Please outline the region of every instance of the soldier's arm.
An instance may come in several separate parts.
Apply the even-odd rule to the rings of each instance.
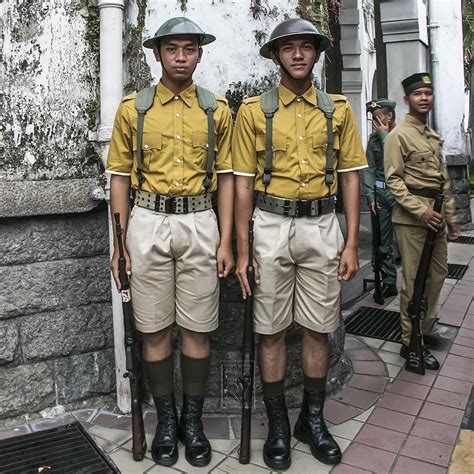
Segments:
[[[376,165],[375,156],[371,144],[371,139],[369,141],[366,152],[366,156],[368,164],[368,168],[361,170],[365,192],[366,192],[369,206],[374,202],[374,193],[375,179]]]

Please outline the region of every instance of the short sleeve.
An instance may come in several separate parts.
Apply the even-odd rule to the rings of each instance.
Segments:
[[[239,109],[236,120],[232,142],[234,175],[253,176],[256,174],[257,163],[256,140],[256,135],[254,123],[250,106],[243,103]]]

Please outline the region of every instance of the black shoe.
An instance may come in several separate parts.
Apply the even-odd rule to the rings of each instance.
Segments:
[[[437,370],[441,367],[438,361],[425,346],[423,349],[424,368],[428,370]],[[408,355],[408,347],[403,344],[402,345],[400,351],[400,356],[406,359]]]
[[[299,416],[295,426],[294,433],[295,438],[304,443],[309,445],[313,456],[321,462],[327,464],[338,464],[342,458],[342,454],[338,445],[328,430],[323,417],[323,411],[325,396],[324,392],[311,392],[304,391],[303,398],[303,402]]]
[[[176,463],[178,459],[177,436],[177,414],[174,397],[174,395],[155,398],[158,422],[155,435],[151,447],[151,454],[153,459],[157,464],[165,466],[170,466]]]
[[[382,289],[382,296],[385,298],[396,296],[398,295],[398,291],[396,285],[384,285]]]
[[[211,459],[211,447],[209,442],[203,431],[203,426],[201,418],[204,401],[204,396],[192,396],[184,395],[183,402],[183,407],[180,421],[178,427],[178,438],[185,446],[185,455],[186,459],[192,466],[199,467],[207,466]]]
[[[277,470],[285,470],[289,468],[291,463],[291,433],[287,409],[285,401],[285,396],[282,395],[275,398],[264,398],[265,405],[269,422],[268,435],[263,448],[263,455],[264,461],[269,468]]]

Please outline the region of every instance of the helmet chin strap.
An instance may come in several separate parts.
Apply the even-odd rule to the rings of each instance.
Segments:
[[[298,82],[302,82],[305,81],[308,76],[306,76],[303,78],[295,78],[282,63],[280,59],[278,53],[274,52],[275,57],[282,71],[293,80]],[[315,64],[316,64],[316,61],[313,61],[313,63],[311,67],[310,72],[308,75],[311,75]]]

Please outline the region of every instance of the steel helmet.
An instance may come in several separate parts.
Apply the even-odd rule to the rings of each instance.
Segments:
[[[143,44],[144,47],[153,49],[156,46],[159,39],[169,36],[192,35],[198,36],[199,38],[200,46],[212,43],[216,39],[213,35],[205,33],[196,23],[185,17],[176,17],[170,19],[161,25],[153,37],[146,40]]]
[[[270,54],[275,42],[280,39],[292,36],[307,35],[315,36],[315,40],[319,41],[319,52],[326,50],[330,45],[330,41],[328,37],[324,35],[322,35],[314,25],[308,21],[301,18],[293,18],[280,22],[273,30],[268,41],[260,48],[260,55],[266,58],[270,59]]]

